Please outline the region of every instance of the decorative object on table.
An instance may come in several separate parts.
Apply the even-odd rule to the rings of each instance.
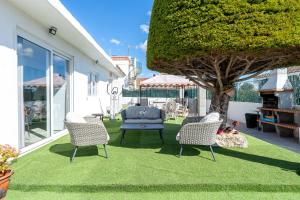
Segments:
[[[182,154],[183,149],[183,145],[200,145],[209,146],[214,161],[216,161],[212,147],[216,142],[217,134],[217,132],[222,123],[222,119],[221,121],[219,113],[214,112],[209,114],[204,117],[188,117],[183,121],[182,126],[176,137],[176,140],[180,143],[180,147],[179,158]]]
[[[107,158],[108,158],[107,149],[106,151],[106,146],[110,138],[106,129],[102,121],[96,118],[92,117],[81,117],[79,114],[71,112],[67,114],[65,124],[69,132],[71,139],[71,144],[75,146],[74,152],[73,153],[70,159],[71,163],[74,160],[76,153],[79,147],[84,146],[90,146],[102,144],[104,146],[105,156]]]
[[[0,145],[0,200],[4,200],[8,190],[9,184],[10,179],[13,174],[13,172],[11,168],[10,169],[10,165],[13,159],[17,158],[17,157],[19,154],[19,152],[14,148],[8,145]]]

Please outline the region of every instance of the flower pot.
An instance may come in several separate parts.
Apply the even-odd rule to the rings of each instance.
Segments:
[[[13,171],[10,170],[8,171],[3,175],[5,176],[0,176],[0,200],[4,200],[5,197],[8,189],[10,178],[13,174]]]

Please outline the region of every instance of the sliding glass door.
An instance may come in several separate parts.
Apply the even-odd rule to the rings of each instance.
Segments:
[[[53,56],[53,129],[54,133],[55,133],[64,129],[64,121],[66,113],[69,111],[69,61],[63,57],[55,54]]]
[[[20,148],[36,143],[51,136],[52,133],[56,133],[64,129],[64,121],[66,113],[69,111],[69,63],[68,59],[58,55],[49,50],[27,40],[21,37],[18,37],[18,60],[19,82],[20,87],[19,91],[20,101]]]
[[[20,68],[21,74],[21,84],[22,88],[21,90],[22,102],[21,103],[23,111],[23,133],[21,138],[23,139],[22,143],[22,147],[30,145],[37,142],[50,136],[50,123],[49,96],[50,92],[49,87],[49,78],[50,56],[50,51],[18,36],[18,64]]]

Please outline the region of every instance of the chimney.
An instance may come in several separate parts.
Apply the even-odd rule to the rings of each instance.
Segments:
[[[264,84],[260,91],[261,92],[278,92],[289,91],[293,91],[293,88],[288,78],[287,69],[288,68],[281,68],[283,69],[278,69],[272,70],[267,82]]]
[[[263,107],[279,108],[284,109],[293,107],[293,89],[292,85],[288,79],[287,68],[282,68],[284,69],[276,69],[272,71],[271,72],[270,76],[267,81],[262,87],[260,91],[260,95],[263,99]]]

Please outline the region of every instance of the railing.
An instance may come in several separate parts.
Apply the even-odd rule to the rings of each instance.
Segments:
[[[157,98],[179,98],[180,92],[180,90],[178,89],[164,89],[148,88],[150,89],[142,90],[141,93],[141,97],[147,97],[152,98],[150,97]],[[123,88],[122,92],[122,96],[125,97],[139,97],[140,93],[140,91],[138,90],[130,90]],[[197,89],[196,88],[194,89],[186,89],[184,95],[185,98],[196,98],[198,93]]]

